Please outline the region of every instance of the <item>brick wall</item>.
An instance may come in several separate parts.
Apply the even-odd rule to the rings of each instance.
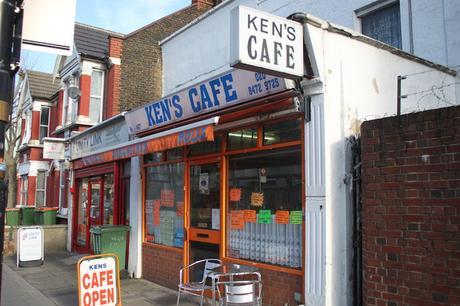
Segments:
[[[158,247],[154,247],[149,244],[144,243],[142,247],[142,277],[148,280],[169,288],[176,290],[179,280],[179,271],[183,264],[183,257],[182,253],[177,252]]]
[[[120,111],[124,111],[147,103],[162,97],[162,56],[159,42],[177,30],[207,11],[211,6],[205,6],[201,0],[200,3],[196,3],[172,14],[158,20],[126,36],[123,42],[121,81],[120,104]]]
[[[294,294],[298,293],[303,297],[302,282],[302,276],[289,274],[282,272],[265,269],[259,269],[262,277],[262,281],[263,285],[262,288],[263,305],[266,306],[294,305],[298,305],[294,299]]]
[[[365,305],[460,305],[460,129],[460,107],[452,107],[402,116],[401,122],[395,117],[365,122],[362,126],[363,196],[362,224],[363,228],[363,300]]]

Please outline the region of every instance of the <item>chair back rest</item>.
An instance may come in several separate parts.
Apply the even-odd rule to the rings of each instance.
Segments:
[[[223,263],[218,259],[206,259],[204,269],[203,276],[203,280],[201,281],[205,281],[208,276],[208,274],[212,272],[212,269],[217,267],[221,265]]]
[[[240,283],[240,282],[229,283],[225,284],[225,295],[227,303],[238,304],[252,303],[256,302],[255,281],[249,281],[245,282]]]

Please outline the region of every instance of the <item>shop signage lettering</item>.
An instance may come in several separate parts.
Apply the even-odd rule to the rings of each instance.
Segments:
[[[131,157],[164,150],[205,141],[213,141],[213,128],[211,124],[207,126],[199,127],[178,133],[131,144],[109,151],[84,157],[82,158],[81,163],[75,166],[88,166],[94,164],[112,161]]]
[[[231,55],[232,67],[240,68],[255,71],[265,72],[275,75],[290,78],[297,78],[303,76],[303,25],[297,22],[261,11],[240,5],[232,11],[232,21],[231,28],[232,32],[231,51]]]
[[[109,126],[100,128],[100,129],[92,132],[84,133],[80,136],[76,137],[71,143],[71,155],[72,159],[80,158],[95,152],[101,149],[115,145],[125,142],[129,141],[129,136],[127,130],[126,124],[121,117],[120,119],[121,121],[115,123]]]
[[[287,85],[283,79],[268,75],[241,70],[233,69],[224,73],[212,78],[148,104],[125,114],[125,118],[129,133],[134,134],[147,130],[153,129],[200,115],[236,105],[251,100],[271,94],[283,91],[289,88],[293,88],[292,84]]]
[[[85,306],[88,305],[119,305],[120,301],[120,295],[118,267],[117,259],[115,255],[96,255],[83,257],[77,264],[78,277],[79,305]]]

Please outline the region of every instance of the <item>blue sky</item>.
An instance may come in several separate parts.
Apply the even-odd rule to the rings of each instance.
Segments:
[[[139,28],[190,4],[192,0],[77,0],[76,21],[121,33],[127,34]],[[51,73],[54,67],[55,56],[49,54],[38,52],[33,52],[22,50],[22,66],[28,69],[38,70]]]

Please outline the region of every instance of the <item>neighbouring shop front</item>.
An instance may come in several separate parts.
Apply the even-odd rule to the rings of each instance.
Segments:
[[[72,219],[72,249],[79,252],[86,253],[94,252],[91,242],[91,228],[100,225],[129,225],[130,177],[131,166],[128,158],[108,161],[91,159],[91,155],[119,143],[127,142],[129,138],[123,116],[119,115],[97,126],[91,128],[75,136],[70,139],[70,156],[72,160],[72,169],[73,185],[71,189],[73,206]]]
[[[230,262],[257,266],[264,279],[264,299],[274,305],[281,301],[294,301],[295,293],[301,294],[303,285],[304,231],[303,217],[304,201],[304,114],[298,110],[294,96],[295,91],[284,79],[263,74],[239,70],[231,70],[227,87],[231,89],[218,88],[216,79],[222,81],[223,74],[126,114],[128,129],[146,135],[173,123],[180,129],[182,119],[189,124],[199,124],[207,114],[220,116],[214,131],[212,140],[154,152],[143,155],[142,169],[143,183],[143,211],[144,221],[142,257],[143,277],[171,288],[176,288],[179,268],[202,258],[218,258]],[[163,102],[172,100],[181,103],[182,115],[167,122],[158,122],[168,117]],[[187,107],[201,109],[194,115],[193,109],[188,112]],[[247,88],[260,88],[261,92],[254,92]],[[140,117],[147,114],[145,126]],[[149,109],[156,110],[149,116]],[[271,84],[279,84],[270,89]],[[237,97],[229,103],[233,96]]]

